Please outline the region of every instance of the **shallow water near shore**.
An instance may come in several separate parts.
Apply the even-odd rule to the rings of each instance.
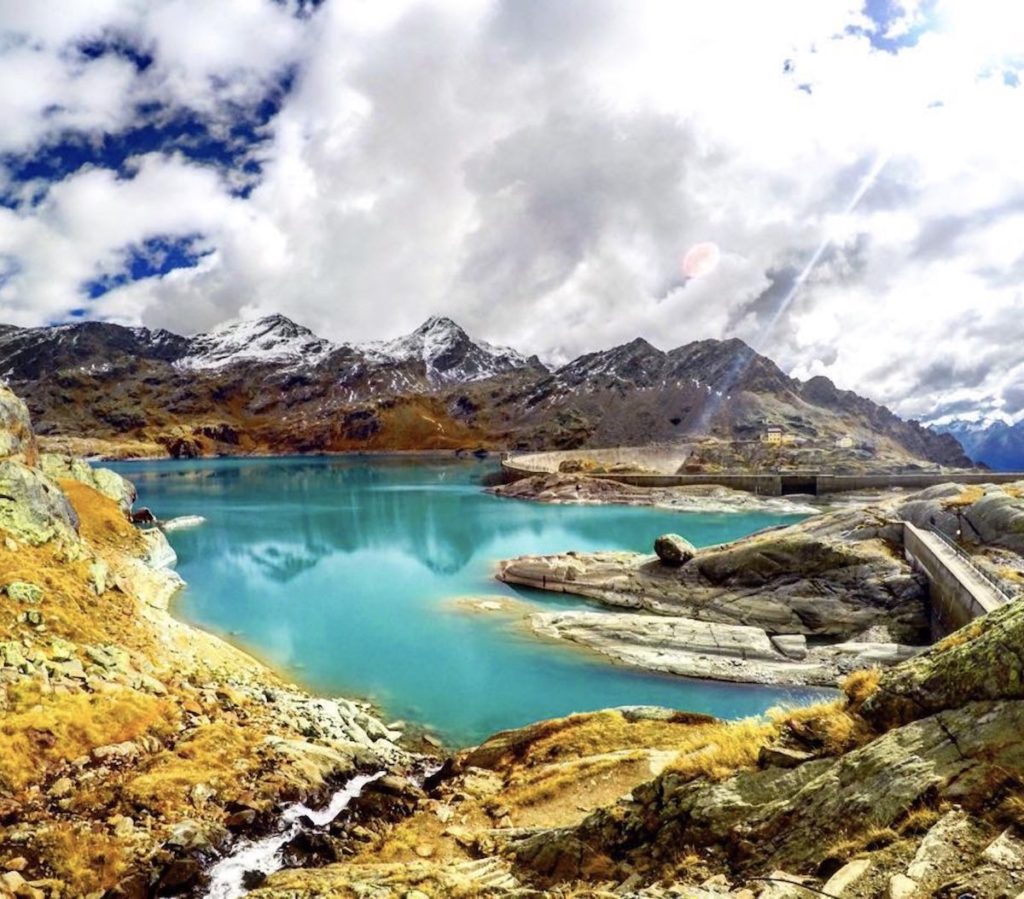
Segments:
[[[451,600],[458,597],[509,597],[543,608],[596,608],[582,599],[518,591],[492,579],[496,560],[521,554],[602,549],[648,550],[657,534],[679,532],[700,546],[718,543],[797,518],[762,513],[708,514],[613,506],[556,506],[500,499],[481,492],[481,477],[496,470],[495,462],[390,456],[341,457],[131,462],[111,465],[137,483],[140,505],[150,506],[161,519],[200,513],[206,524],[167,535],[179,555],[178,569],[188,584],[173,608],[181,618],[229,638],[323,694],[368,696],[391,716],[428,725],[453,744],[471,744],[498,730],[572,712],[635,704],[661,705],[733,718],[755,714],[781,702],[804,702],[825,692],[737,685],[648,674],[606,663],[582,651],[536,640],[503,614],[458,612]]]

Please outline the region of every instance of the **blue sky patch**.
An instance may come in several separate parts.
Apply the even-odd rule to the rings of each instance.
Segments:
[[[922,18],[916,25],[897,37],[886,36],[889,28],[903,16],[903,10],[901,0],[865,0],[864,13],[875,23],[872,29],[852,28],[848,29],[848,33],[866,35],[875,48],[895,54],[904,48],[915,46],[922,34],[930,29],[936,0],[926,0],[922,5]]]
[[[249,105],[229,104],[220,119],[210,120],[187,108],[172,109],[153,102],[139,104],[135,110],[137,124],[123,131],[101,135],[70,131],[29,153],[0,155],[0,164],[11,175],[9,188],[0,198],[0,204],[13,209],[24,203],[31,205],[43,198],[48,185],[58,182],[88,166],[113,170],[122,176],[131,175],[130,159],[148,153],[179,153],[190,161],[214,167],[229,175],[235,195],[248,196],[263,174],[258,150],[269,137],[268,125],[277,114],[295,84],[296,70],[288,67],[278,78],[262,98]],[[23,186],[34,182],[43,182],[27,196]]]
[[[86,60],[93,60],[108,56],[113,56],[130,62],[135,68],[138,73],[144,72],[153,64],[154,58],[149,52],[136,46],[125,36],[114,33],[108,33],[99,38],[89,40],[78,44],[76,48],[81,57]]]
[[[182,236],[163,235],[146,239],[142,243],[125,248],[122,267],[116,271],[103,273],[93,280],[84,282],[80,292],[90,299],[94,300],[115,289],[137,280],[165,275],[175,269],[196,267],[202,259],[213,251],[202,244],[202,234],[194,233]],[[69,314],[76,315],[75,309]]]

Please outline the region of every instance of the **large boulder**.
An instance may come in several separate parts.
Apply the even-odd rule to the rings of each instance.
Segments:
[[[966,542],[1005,548],[1018,553],[1024,553],[1024,501],[1019,494],[1021,485],[1003,486],[995,485],[967,486],[951,483],[936,486],[915,494],[897,508],[897,516],[922,528],[940,531],[948,537]]]
[[[54,483],[39,471],[17,461],[5,460],[0,462],[0,528],[15,538],[33,545],[38,545],[58,537],[72,538],[76,536],[79,523],[77,514],[65,496]]]
[[[85,484],[118,503],[126,515],[130,510],[136,498],[136,490],[132,483],[118,474],[108,469],[94,468],[83,460],[68,455],[45,453],[40,456],[40,467],[44,473],[53,480],[72,479]]]
[[[35,440],[27,407],[14,393],[4,386],[0,386],[0,459],[11,459],[33,467],[37,464],[38,454]]]
[[[671,533],[659,536],[654,543],[655,552],[662,563],[672,566],[680,566],[685,564],[695,556],[696,548],[687,540],[679,535]]]
[[[965,516],[968,524],[966,538],[977,538],[982,543],[1003,547],[1017,553],[1024,554],[1024,500],[999,490],[988,493],[968,508]]]

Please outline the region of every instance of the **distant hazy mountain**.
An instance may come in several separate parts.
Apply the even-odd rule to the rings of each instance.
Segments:
[[[989,424],[957,420],[940,426],[933,426],[934,430],[954,436],[962,445],[970,458],[997,471],[1024,471],[1024,420],[1011,425],[999,420]]]
[[[665,352],[642,339],[583,356],[554,371],[518,351],[474,340],[452,320],[435,316],[403,338],[365,343],[332,343],[279,314],[225,325],[193,337],[95,322],[29,329],[0,325],[0,375],[27,399],[41,434],[159,442],[173,454],[488,446],[514,448],[601,446],[675,440],[696,434],[755,440],[769,423],[781,425],[789,435],[829,447],[840,441],[855,444],[862,456],[957,466],[969,463],[956,439],[902,420],[881,406],[818,377],[802,383],[739,340],[702,340]]]

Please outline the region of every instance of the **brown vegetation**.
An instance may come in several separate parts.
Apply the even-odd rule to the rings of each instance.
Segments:
[[[0,783],[11,789],[19,789],[45,778],[48,769],[55,765],[87,754],[96,747],[132,740],[150,731],[165,736],[174,726],[173,714],[167,702],[129,689],[118,689],[98,694],[40,695],[37,690],[25,689],[19,691],[8,691],[8,703],[13,699],[13,708],[5,714],[0,725]]]

